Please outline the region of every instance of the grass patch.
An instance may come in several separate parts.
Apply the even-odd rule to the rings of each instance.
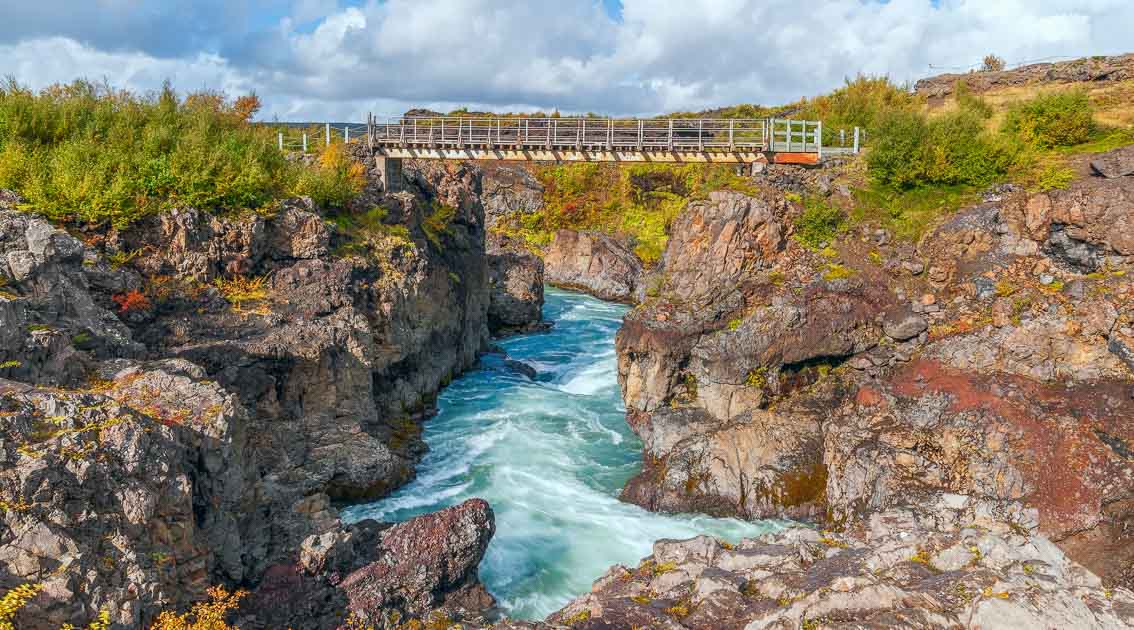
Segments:
[[[855,222],[870,220],[877,222],[900,238],[916,241],[941,218],[949,215],[961,208],[976,202],[980,199],[979,188],[963,185],[925,187],[906,190],[899,190],[875,184],[852,191],[856,201],[850,217]]]

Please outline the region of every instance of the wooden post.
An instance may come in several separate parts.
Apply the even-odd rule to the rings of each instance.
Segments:
[[[815,135],[816,135],[817,153],[819,159],[822,160],[822,122],[818,120]]]
[[[306,153],[308,149],[307,137],[307,133],[305,132],[303,133],[302,142],[302,149],[304,153]]]
[[[639,151],[643,150],[644,121],[640,119],[638,121],[638,129],[637,148]]]
[[[674,148],[674,123],[671,117],[668,122],[668,149],[672,152]]]
[[[608,119],[609,121],[608,131],[607,146],[608,151],[613,151],[613,126],[614,122],[613,119]]]
[[[281,152],[282,152],[284,147],[283,140],[283,132],[281,131],[282,132],[278,132],[278,147]]]
[[[445,121],[442,117],[440,128],[440,142],[442,146],[444,146],[445,140]]]
[[[703,119],[698,119],[698,151],[704,151],[703,128]]]
[[[331,143],[331,131],[329,122],[325,124],[325,145],[329,146]]]
[[[577,133],[577,150],[581,152],[583,148],[583,142],[585,134],[585,117],[579,120],[579,125]]]
[[[344,138],[344,143],[349,143],[349,125],[345,125],[343,130]]]
[[[554,132],[557,131],[557,119],[551,119],[551,123],[547,127],[547,149],[550,150],[552,149],[553,137]]]
[[[853,139],[853,153],[856,154],[859,152],[859,129],[857,126],[854,128]]]
[[[731,152],[735,150],[734,139],[734,121],[730,119],[729,124],[729,151]]]

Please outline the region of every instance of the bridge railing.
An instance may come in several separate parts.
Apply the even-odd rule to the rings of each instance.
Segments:
[[[720,150],[767,150],[773,141],[775,122],[768,119],[614,119],[605,118],[406,117],[371,123],[372,142],[382,145],[444,147],[500,147],[595,150],[693,151]],[[790,133],[782,140],[790,143],[792,138]]]

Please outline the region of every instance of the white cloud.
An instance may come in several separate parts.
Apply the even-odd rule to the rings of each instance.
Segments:
[[[266,101],[266,115],[290,119],[359,119],[371,110],[391,115],[413,106],[494,108],[500,110],[558,109],[627,114],[701,108],[736,102],[780,103],[829,90],[859,72],[888,75],[901,82],[936,73],[932,68],[969,66],[991,51],[1013,62],[1053,56],[1078,56],[1124,52],[1134,31],[1134,3],[1124,0],[945,0],[892,0],[888,3],[854,0],[624,0],[621,21],[611,20],[597,2],[537,0],[391,0],[344,8],[334,0],[295,0],[288,17],[242,34],[226,29],[219,45],[173,56],[124,30],[117,46],[104,45],[105,23],[94,38],[72,24],[53,37],[39,29],[27,40],[0,45],[5,71],[34,86],[82,75],[137,89],[153,88],[168,76],[183,90],[206,86],[237,91],[256,89]],[[45,22],[31,9],[20,10],[29,25]],[[228,13],[247,16],[251,6],[246,3]],[[112,9],[121,14],[132,2],[117,2]],[[199,23],[188,32],[202,32]]]

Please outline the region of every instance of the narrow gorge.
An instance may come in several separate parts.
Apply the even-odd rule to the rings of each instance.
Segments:
[[[126,221],[63,221],[15,190],[0,190],[0,584],[0,628],[198,628],[180,620],[218,606],[218,628],[344,630],[524,629],[1134,628],[1134,236],[1134,137],[1072,155],[1060,186],[997,182],[966,189],[954,208],[900,196],[902,207],[869,205],[864,159],[850,154],[809,166],[763,163],[755,172],[714,165],[540,165],[408,159],[395,182],[363,142],[333,144],[357,190],[336,206],[299,194],[237,211],[174,204]],[[286,164],[317,168],[309,156],[294,154]]]

